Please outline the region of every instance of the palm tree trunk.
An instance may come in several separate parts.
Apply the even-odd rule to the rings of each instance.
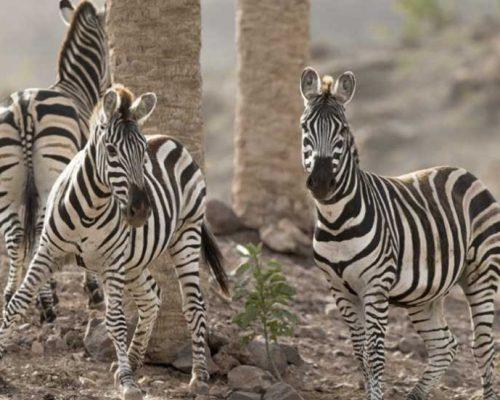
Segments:
[[[145,128],[145,134],[160,134],[172,136],[184,144],[201,166],[203,162],[202,136],[200,50],[201,46],[201,27],[200,0],[120,0],[108,0],[108,30],[111,52],[111,62],[113,69],[115,82],[122,83],[138,94],[149,91],[156,92],[158,99],[157,107]],[[152,267],[153,275],[162,288],[162,307],[151,340],[147,357],[150,362],[167,363],[172,361],[176,353],[189,337],[187,326],[181,311],[181,301],[177,280],[167,257],[160,257]]]
[[[300,75],[309,58],[309,0],[238,0],[237,20],[238,80],[235,128],[235,171],[232,189],[234,209],[246,225],[259,229],[284,217],[300,228],[308,228],[312,222],[301,163],[301,142],[299,118],[303,109],[298,88]]]

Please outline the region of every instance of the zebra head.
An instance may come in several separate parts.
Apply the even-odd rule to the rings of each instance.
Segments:
[[[141,132],[140,128],[155,108],[157,96],[153,93],[146,93],[135,99],[130,91],[121,86],[116,85],[107,91],[103,98],[97,117],[98,140],[96,148],[96,158],[98,162],[98,174],[108,186],[112,195],[118,202],[127,222],[134,227],[143,226],[150,214],[150,201],[144,175],[144,165],[146,160],[147,142],[145,137]]]
[[[331,76],[325,76],[321,81],[317,72],[308,66],[302,73],[300,84],[300,89],[304,100],[305,108],[301,117],[302,139],[302,158],[303,166],[308,176],[306,184],[317,201],[324,201],[332,198],[338,186],[339,178],[344,167],[344,157],[352,140],[349,128],[344,112],[344,106],[352,99],[356,84],[353,72],[345,72],[335,82]]]

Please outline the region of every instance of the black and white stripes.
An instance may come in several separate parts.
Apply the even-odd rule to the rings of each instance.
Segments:
[[[181,289],[184,313],[192,334],[193,356],[193,372],[190,386],[194,392],[206,392],[208,376],[205,354],[207,324],[204,303],[199,281],[199,267],[200,251],[204,254],[222,289],[227,292],[226,276],[221,264],[221,255],[204,222],[205,184],[202,173],[187,151],[177,142],[164,136],[144,137],[140,131],[140,124],[151,114],[156,102],[155,94],[145,94],[136,99],[124,87],[116,87],[109,90],[97,110],[89,141],[83,150],[75,157],[57,180],[50,194],[47,206],[47,214],[38,249],[22,284],[6,308],[0,331],[0,350],[4,349],[7,335],[26,310],[36,291],[51,275],[58,264],[68,256],[74,256],[81,267],[100,274],[103,278],[106,295],[106,321],[109,333],[115,345],[118,362],[117,375],[122,386],[125,399],[143,399],[132,372],[141,365],[160,303],[160,290],[147,268],[148,264],[167,251],[172,257]],[[139,319],[130,347],[126,345],[127,326],[122,306],[122,295],[126,288],[132,295],[139,310]]]
[[[91,2],[83,1],[75,10],[67,0],[60,0],[60,13],[70,26],[59,56],[57,82],[50,89],[29,89],[12,94],[4,107],[0,107],[0,229],[4,236],[10,263],[8,283],[5,289],[5,302],[7,303],[20,282],[25,262],[29,257],[42,227],[47,196],[55,180],[72,158],[87,142],[90,115],[98,100],[111,83],[108,61],[108,48],[104,25],[104,13],[95,9]],[[52,307],[52,292],[49,284],[41,290],[42,319],[52,320],[55,316]],[[103,301],[95,277],[86,274],[86,287],[92,305]]]
[[[383,398],[384,343],[389,303],[406,307],[415,327],[424,340],[428,350],[429,364],[423,376],[408,396],[408,400],[423,400],[453,360],[457,347],[456,340],[448,328],[443,311],[443,300],[456,283],[462,287],[469,303],[474,327],[474,354],[481,373],[485,400],[497,400],[492,384],[494,349],[492,332],[494,313],[494,301],[500,278],[500,207],[485,186],[470,173],[462,169],[447,167],[437,167],[394,178],[383,177],[360,170],[354,138],[344,113],[344,107],[351,99],[355,89],[355,77],[349,72],[341,75],[335,83],[329,76],[321,82],[315,70],[307,68],[301,76],[301,89],[306,105],[301,120],[303,135],[303,163],[308,174],[307,185],[315,199],[318,215],[314,238],[314,253],[317,264],[325,272],[339,309],[350,330],[355,355],[359,362],[364,376],[368,399],[379,400]]]

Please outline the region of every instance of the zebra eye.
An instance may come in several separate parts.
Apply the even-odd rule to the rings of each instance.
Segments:
[[[304,133],[307,133],[308,129],[307,131],[307,127],[306,123],[302,123],[301,126],[302,129]]]
[[[105,146],[108,153],[111,157],[114,157],[118,154],[116,149],[114,145],[109,144]]]

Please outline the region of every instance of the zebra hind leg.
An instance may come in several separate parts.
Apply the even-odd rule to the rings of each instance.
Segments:
[[[34,297],[40,288],[51,276],[53,269],[53,262],[52,258],[45,254],[37,253],[33,259],[26,275],[20,287],[15,293],[4,310],[2,322],[0,326],[0,357],[3,355],[8,337],[12,330],[26,312]]]
[[[101,287],[97,278],[95,274],[85,271],[84,280],[84,290],[88,297],[88,308],[92,310],[97,309],[102,310],[105,306],[104,295]]]
[[[57,317],[55,307],[59,302],[58,295],[57,297],[56,290],[57,284],[55,280],[51,278],[50,281],[43,285],[38,294],[37,301],[37,305],[39,309],[40,313],[40,323],[50,323],[54,321]]]
[[[201,228],[200,224],[194,225],[187,227],[183,227],[181,232],[178,233],[174,242],[169,251],[174,263],[176,273],[180,284],[183,307],[183,313],[191,331],[193,364],[191,380],[189,386],[192,393],[203,395],[208,394],[208,384],[209,376],[206,359],[206,335],[207,325],[203,295],[200,287],[199,266],[201,239]]]
[[[481,372],[484,400],[499,400],[498,395],[494,392],[493,385],[494,365],[495,351],[494,346],[493,327],[495,312],[495,306],[494,302],[499,282],[498,272],[499,268],[492,265],[482,273],[475,273],[468,277],[466,283],[462,283],[462,287],[469,303],[473,326],[473,345],[472,347],[477,366]]]
[[[131,368],[135,371],[141,368],[143,363],[144,358],[152,331],[159,312],[161,297],[160,289],[156,282],[147,269],[135,280],[127,285],[133,297],[138,310],[139,318],[131,343],[128,350],[128,356]]]
[[[17,218],[13,218],[9,227],[5,229],[4,236],[6,246],[7,254],[9,258],[9,268],[7,284],[4,290],[4,310],[21,283],[24,270],[25,254],[24,235],[24,231],[21,226],[20,222]]]
[[[407,400],[423,400],[427,399],[428,394],[431,389],[439,380],[446,371],[453,360],[457,350],[457,343],[456,339],[449,329],[444,316],[444,297],[431,303],[409,309],[409,316],[414,326],[426,345],[428,356],[428,366],[420,380],[408,395]]]

